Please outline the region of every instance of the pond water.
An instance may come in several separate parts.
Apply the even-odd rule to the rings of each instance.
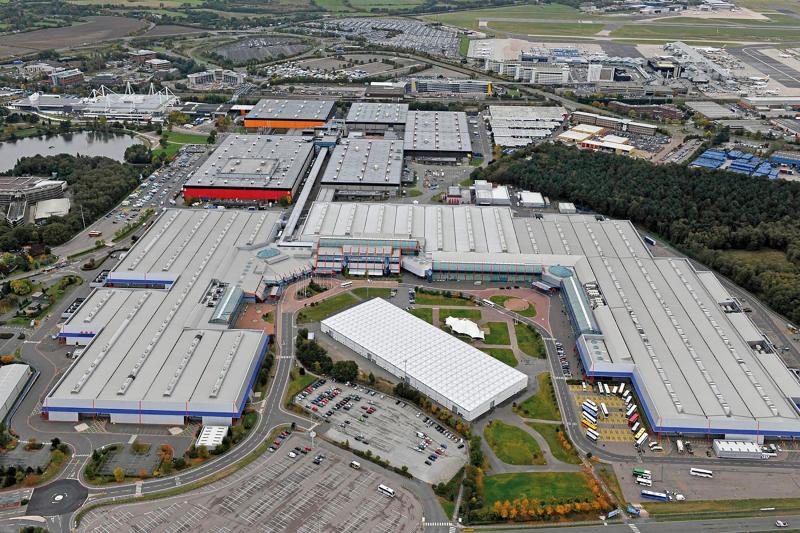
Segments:
[[[72,155],[106,156],[122,162],[126,148],[134,144],[139,144],[141,140],[125,134],[86,131],[82,132],[62,134],[46,137],[33,137],[4,142],[0,143],[0,173],[13,168],[19,158],[39,154],[44,156],[65,153]]]

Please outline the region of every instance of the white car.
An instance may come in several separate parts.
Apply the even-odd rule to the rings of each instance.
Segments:
[[[288,454],[288,457],[291,458],[296,458],[297,456],[297,455],[294,451],[290,451]]]
[[[779,528],[784,528],[789,526],[789,524],[787,522],[779,520],[778,519],[775,523],[775,526]]]

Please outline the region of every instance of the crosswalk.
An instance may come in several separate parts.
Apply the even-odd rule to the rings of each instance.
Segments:
[[[636,525],[631,523],[628,523],[628,525],[633,532],[636,533],[640,533],[640,531]]]
[[[449,527],[453,529],[457,528],[456,527],[453,523],[446,521],[442,522],[425,522],[425,527]]]

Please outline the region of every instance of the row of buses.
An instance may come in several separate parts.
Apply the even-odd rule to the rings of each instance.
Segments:
[[[581,404],[581,422],[586,430],[586,437],[593,442],[595,443],[599,440],[599,435],[597,423],[598,417],[598,407],[596,403],[587,399]],[[604,415],[607,416],[607,410],[604,409]]]

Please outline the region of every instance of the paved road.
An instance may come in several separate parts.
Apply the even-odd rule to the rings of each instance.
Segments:
[[[598,524],[576,525],[568,528],[569,533],[596,533],[600,531],[607,533],[677,533],[700,532],[733,532],[776,531],[775,523],[776,517],[764,517],[762,518],[737,518],[713,520],[680,521],[660,522],[644,520],[628,523],[610,523],[598,528]],[[506,533],[521,533],[543,528],[529,528],[513,526],[505,527],[494,526],[491,531],[502,531]],[[777,518],[787,522],[791,525],[800,523],[800,516],[782,516]],[[485,528],[477,527],[475,529],[479,531]]]

